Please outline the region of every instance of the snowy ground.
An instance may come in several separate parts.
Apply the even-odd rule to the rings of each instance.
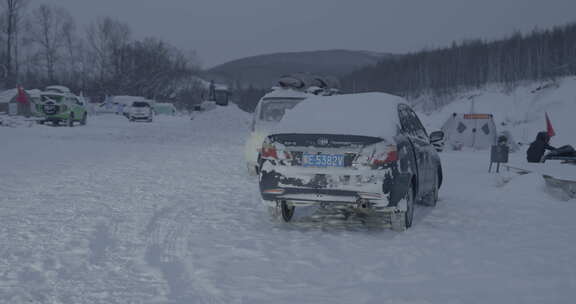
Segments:
[[[288,224],[271,219],[259,202],[256,181],[246,175],[242,153],[250,118],[232,107],[205,113],[191,121],[183,118],[162,118],[153,123],[130,123],[117,115],[93,117],[88,126],[75,128],[39,126],[0,129],[0,303],[398,303],[575,303],[576,293],[576,200],[563,201],[545,191],[542,179],[538,175],[487,174],[488,156],[486,152],[450,152],[442,154],[446,179],[437,208],[418,207],[414,227],[402,233],[336,219]]]

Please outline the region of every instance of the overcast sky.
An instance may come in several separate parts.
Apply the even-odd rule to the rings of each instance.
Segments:
[[[159,37],[184,50],[196,50],[204,67],[208,67],[233,59],[273,52],[296,51],[326,49],[349,49],[399,53],[414,51],[424,48],[448,45],[451,41],[472,38],[499,38],[515,30],[526,32],[536,27],[543,28],[576,21],[576,0],[294,0],[290,1],[284,0],[31,0],[30,9],[42,2],[65,7],[74,15],[78,23],[86,25],[99,16],[112,16],[130,25],[135,38],[150,36]]]

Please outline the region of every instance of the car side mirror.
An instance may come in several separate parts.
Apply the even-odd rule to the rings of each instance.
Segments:
[[[430,143],[435,143],[440,142],[445,139],[444,138],[445,135],[443,131],[435,131],[431,133],[429,137],[430,141]]]

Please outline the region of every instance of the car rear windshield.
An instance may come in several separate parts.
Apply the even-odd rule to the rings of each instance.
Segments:
[[[43,95],[42,94],[41,99],[43,102],[51,101],[60,102],[62,101],[64,96],[60,95]]]
[[[289,110],[293,108],[305,98],[271,98],[269,99],[264,99],[262,102],[260,117],[260,120],[267,121],[276,122],[280,121],[285,114],[286,110]]]
[[[149,107],[149,104],[145,102],[133,102],[132,107]]]

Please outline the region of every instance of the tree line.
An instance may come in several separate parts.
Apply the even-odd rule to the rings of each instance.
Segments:
[[[480,88],[490,83],[499,83],[509,90],[524,81],[552,80],[559,77],[576,74],[576,22],[546,30],[535,30],[528,34],[515,33],[503,39],[490,41],[478,39],[454,43],[449,47],[416,52],[383,60],[376,65],[362,68],[344,77],[343,82],[345,90],[349,92],[381,91],[399,95],[412,99],[426,97],[429,101],[426,107],[432,109],[439,107],[450,100],[455,94],[475,88]]]
[[[133,95],[174,102],[182,107],[190,107],[200,99],[200,83],[195,80],[200,71],[197,55],[193,52],[185,52],[157,38],[150,37],[139,40],[133,39],[130,25],[110,17],[98,18],[82,29],[77,25],[73,16],[64,8],[52,5],[42,4],[34,8],[30,0],[0,0],[0,88],[12,88],[19,85],[29,88],[42,88],[48,85],[59,84],[67,86],[73,90],[98,99],[113,95]]]

